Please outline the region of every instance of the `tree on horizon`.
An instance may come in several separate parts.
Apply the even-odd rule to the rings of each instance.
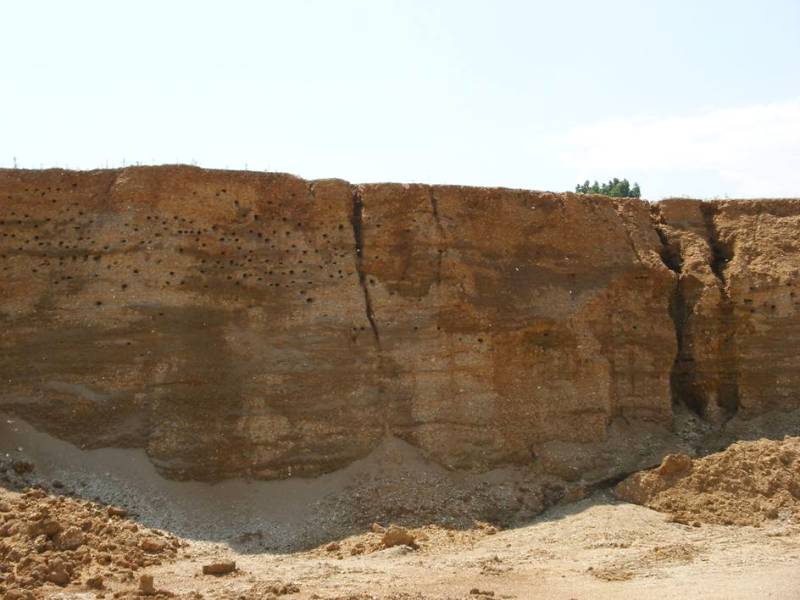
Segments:
[[[599,184],[596,180],[591,184],[588,179],[582,184],[578,184],[575,189],[576,193],[591,194],[599,194],[614,197],[620,197],[641,198],[641,191],[638,183],[634,183],[632,187],[627,179],[621,180],[615,177],[607,183]]]

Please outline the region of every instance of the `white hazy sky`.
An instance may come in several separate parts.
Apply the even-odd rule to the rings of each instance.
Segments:
[[[467,184],[564,190],[585,179],[625,177],[639,182],[647,198],[681,195],[708,197],[800,196],[800,0],[510,1],[365,0],[203,1],[0,1],[3,28],[0,37],[0,166],[91,168],[136,163],[194,162],[207,167],[284,171],[310,178],[339,177],[355,182],[394,181]]]

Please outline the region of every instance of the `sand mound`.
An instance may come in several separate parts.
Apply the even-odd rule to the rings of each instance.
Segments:
[[[48,589],[52,592],[65,588],[79,587],[101,590],[110,582],[133,582],[137,571],[175,558],[181,543],[177,538],[154,530],[148,530],[125,518],[125,510],[59,496],[49,496],[42,490],[35,489],[22,494],[0,492],[0,597],[26,599],[42,596]]]
[[[345,557],[380,552],[394,547],[403,552],[414,552],[419,556],[438,554],[458,548],[471,547],[485,537],[494,535],[499,531],[493,525],[483,522],[475,522],[472,528],[464,529],[453,529],[434,524],[413,528],[406,528],[393,525],[385,528],[376,523],[372,527],[371,531],[350,536],[318,547],[309,551],[307,555],[341,559]]]
[[[800,517],[800,438],[786,438],[782,441],[764,440],[736,443],[721,452],[694,460],[683,454],[668,455],[657,469],[636,473],[617,485],[615,492],[620,499],[643,505],[659,511],[671,514],[675,521],[690,524],[759,525],[767,520]]]

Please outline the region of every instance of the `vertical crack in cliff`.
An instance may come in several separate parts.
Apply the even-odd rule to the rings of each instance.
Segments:
[[[307,190],[311,198],[311,202],[316,202],[316,193],[315,186],[316,182],[314,181],[308,181],[306,184]]]
[[[669,310],[671,318],[674,324],[677,346],[676,353],[670,373],[670,386],[673,403],[682,404],[694,413],[701,417],[706,417],[707,398],[698,380],[692,340],[687,327],[689,318],[693,311],[693,305],[688,301],[684,282],[679,275],[670,298]]]
[[[429,193],[429,200],[432,214],[435,224],[439,239],[439,243],[437,248],[436,277],[436,285],[441,286],[441,280],[442,266],[444,250],[442,246],[445,236],[443,225],[442,225],[438,208],[438,201],[433,186],[428,187]]]
[[[732,248],[721,240],[715,218],[718,212],[717,205],[710,203],[700,203],[699,207],[705,229],[705,240],[710,251],[709,266],[715,277],[719,294],[719,301],[716,314],[708,315],[706,310],[697,315],[698,302],[708,288],[704,280],[689,272],[684,272],[682,240],[679,236],[673,240],[659,205],[654,205],[651,212],[653,227],[661,242],[661,259],[677,276],[669,306],[670,316],[674,324],[677,347],[676,355],[670,374],[670,385],[673,402],[682,404],[701,417],[709,418],[709,402],[713,400],[724,418],[730,418],[737,412],[739,404],[738,373],[738,363],[736,355],[734,305],[729,295],[725,272],[726,265],[733,257]],[[716,320],[716,370],[706,361],[701,372],[696,361],[695,330],[701,327],[702,320],[690,327],[690,321],[695,318]]]
[[[733,416],[739,409],[739,374],[736,344],[736,321],[734,305],[729,293],[725,270],[729,261],[733,259],[733,247],[721,239],[716,222],[716,218],[719,212],[719,205],[712,203],[702,203],[701,210],[706,228],[708,244],[711,254],[711,269],[717,279],[720,294],[719,315],[719,378],[717,402],[721,408],[727,412],[727,416]]]
[[[670,372],[670,391],[673,404],[682,404],[699,416],[704,416],[706,400],[698,384],[691,342],[687,334],[687,322],[693,309],[687,297],[686,288],[689,282],[683,275],[683,263],[680,244],[671,240],[666,229],[667,225],[663,216],[660,205],[656,204],[651,209],[651,218],[654,229],[661,243],[660,256],[663,264],[677,275],[669,301],[669,314],[674,326],[676,342],[676,352]]]
[[[614,209],[621,223],[628,243],[639,264],[642,264],[642,257],[631,234],[630,223],[624,209],[623,202],[625,201],[614,199]]]
[[[353,186],[352,191],[352,204],[351,223],[353,231],[355,247],[355,263],[360,286],[363,292],[366,316],[370,324],[377,347],[380,349],[380,336],[373,309],[366,276],[363,266],[363,253],[364,249],[363,226],[363,201],[360,190],[357,186]]]
[[[125,170],[125,168],[120,169],[110,169],[106,172],[109,174],[109,180],[107,185],[103,193],[104,199],[106,202],[110,201],[113,191],[117,184],[122,174]],[[94,199],[100,192],[96,192],[92,196]]]
[[[707,231],[707,239],[711,253],[711,268],[721,285],[722,292],[727,295],[725,273],[725,268],[727,264],[733,257],[733,252],[731,247],[723,242],[720,238],[715,219],[719,211],[718,206],[710,203],[703,203],[700,210],[703,216],[704,223]]]
[[[679,275],[682,273],[683,261],[679,246],[670,242],[668,235],[665,229],[666,225],[659,205],[654,205],[651,209],[651,216],[654,229],[662,245],[659,255],[664,265],[672,271]]]

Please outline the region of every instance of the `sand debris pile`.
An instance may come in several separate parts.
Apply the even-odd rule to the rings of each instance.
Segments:
[[[657,469],[636,473],[616,486],[616,495],[621,499],[646,506],[661,512],[669,513],[676,522],[697,525],[704,523],[731,525],[759,525],[768,520],[781,519],[798,519],[800,515],[800,438],[788,437],[781,441],[765,440],[735,443],[723,451],[695,460],[683,454],[668,455]]]
[[[634,556],[616,557],[604,565],[598,568],[590,568],[590,572],[594,578],[606,581],[625,581],[645,575],[650,576],[659,570],[678,564],[687,564],[693,562],[701,553],[700,549],[692,544],[684,543],[671,543],[665,545],[655,546]]]
[[[0,595],[4,598],[33,598],[48,590],[54,592],[66,587],[101,590],[113,582],[135,582],[134,572],[174,559],[182,543],[173,536],[144,528],[126,518],[124,509],[104,506],[87,501],[79,501],[63,496],[49,496],[39,488],[20,494],[0,492]]]
[[[373,524],[368,532],[347,537],[321,546],[310,551],[309,555],[331,557],[341,559],[345,557],[372,553],[394,548],[409,552],[413,551],[423,555],[439,553],[456,548],[472,547],[480,540],[497,533],[497,528],[485,522],[475,522],[472,527],[464,529],[452,529],[433,524],[412,528],[408,528],[392,525],[385,527],[377,523]]]

